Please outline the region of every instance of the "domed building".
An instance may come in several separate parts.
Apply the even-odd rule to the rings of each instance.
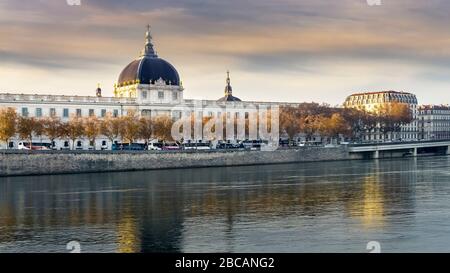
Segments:
[[[114,96],[120,98],[136,98],[138,103],[180,103],[183,98],[183,87],[178,73],[174,66],[167,61],[158,57],[155,51],[150,30],[150,26],[148,26],[145,39],[145,46],[139,58],[132,61],[123,69],[114,88]]]
[[[200,116],[218,117],[224,115],[231,117],[244,116],[256,110],[257,102],[246,101],[241,103],[240,99],[234,96],[229,71],[227,75],[224,96],[217,100],[184,99],[184,89],[178,72],[172,64],[158,56],[154,48],[149,25],[145,35],[145,43],[144,48],[139,57],[132,61],[122,69],[113,90],[114,96],[106,96],[100,85],[88,96],[75,93],[55,95],[45,94],[32,94],[0,93],[0,107],[9,107],[14,108],[19,116],[39,118],[49,117],[58,118],[63,122],[67,122],[74,117],[81,118],[95,117],[102,119],[109,116],[116,117],[126,116],[131,111],[139,116],[154,117],[165,115],[170,117],[174,120],[179,120],[183,117],[189,117],[193,114]],[[122,141],[119,139],[111,140],[101,135],[94,142],[83,136],[72,142],[64,138],[53,140],[41,138],[41,140],[49,144],[52,140],[54,149],[97,149],[112,148],[112,142]],[[8,147],[17,147],[22,140],[19,136],[15,136],[7,143]],[[267,102],[263,105],[278,105],[278,103]]]

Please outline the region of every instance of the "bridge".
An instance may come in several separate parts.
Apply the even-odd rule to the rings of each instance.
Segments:
[[[350,144],[348,147],[350,154],[354,154],[356,155],[362,153],[364,158],[373,158],[375,159],[380,158],[406,156],[411,156],[415,157],[423,154],[450,155],[450,140],[440,140],[438,141],[425,141],[403,142],[381,143],[357,144]]]

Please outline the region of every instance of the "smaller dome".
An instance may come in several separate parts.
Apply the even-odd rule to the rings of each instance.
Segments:
[[[238,98],[231,95],[227,96],[225,96],[219,99],[218,101],[221,102],[239,102],[242,100]]]
[[[234,102],[238,101],[242,101],[238,98],[233,96],[232,94],[232,90],[230,77],[230,73],[231,72],[227,71],[227,75],[225,91],[225,96],[219,99],[218,101],[221,102],[230,102],[234,101]]]

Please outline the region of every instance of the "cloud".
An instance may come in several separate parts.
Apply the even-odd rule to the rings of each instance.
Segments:
[[[309,77],[307,88],[319,90],[330,88],[342,88],[335,91],[345,97],[352,84],[334,85],[330,81],[351,77],[363,67],[368,75],[361,75],[362,80],[354,83],[355,88],[383,86],[394,81],[385,71],[421,87],[421,80],[430,84],[434,81],[443,83],[450,64],[450,32],[449,1],[384,0],[382,6],[370,7],[365,0],[341,0],[337,1],[317,0],[231,0],[227,1],[207,0],[156,0],[152,1],[84,0],[79,8],[68,6],[64,0],[45,1],[27,0],[19,1],[7,0],[0,3],[0,37],[8,37],[0,40],[0,65],[17,67],[16,73],[20,75],[23,66],[31,67],[35,70],[70,70],[72,78],[78,69],[80,78],[88,71],[100,78],[106,75],[99,71],[106,67],[116,75],[107,76],[110,87],[122,68],[130,61],[137,56],[143,45],[144,26],[148,23],[152,24],[156,48],[161,56],[173,63],[180,71],[186,83],[196,89],[192,94],[208,96],[212,84],[221,90],[223,82],[213,83],[228,68],[255,80],[258,84],[251,88],[259,89],[273,79],[289,95],[300,85],[293,84],[300,76],[304,82]],[[85,88],[93,83],[86,82],[79,85]],[[212,77],[201,76],[212,72]],[[3,83],[2,89],[7,88],[9,84]],[[23,86],[32,85],[24,80]]]

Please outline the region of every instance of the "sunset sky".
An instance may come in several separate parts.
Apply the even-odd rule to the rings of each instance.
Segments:
[[[0,92],[25,93],[95,95],[96,83],[101,83],[105,96],[112,96],[113,85],[122,69],[137,56],[143,47],[146,25],[151,24],[155,47],[159,55],[174,65],[179,72],[185,88],[184,98],[215,99],[223,96],[227,69],[231,70],[231,81],[235,95],[244,100],[283,101],[295,102],[312,101],[340,104],[351,93],[365,91],[390,90],[405,91],[417,94],[420,103],[450,104],[450,0],[382,0],[382,6],[369,6],[365,0],[136,0],[81,0],[81,6],[68,6],[65,0],[1,0],[0,5]]]

